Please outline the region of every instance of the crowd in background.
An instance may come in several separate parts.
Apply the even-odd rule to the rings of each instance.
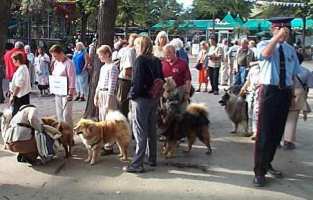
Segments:
[[[9,103],[12,107],[13,115],[18,111],[20,107],[30,103],[30,94],[32,89],[36,84],[40,92],[40,96],[49,95],[49,75],[67,77],[67,95],[55,95],[56,114],[59,121],[64,121],[72,125],[72,111],[73,101],[85,101],[88,96],[88,89],[93,58],[97,56],[103,64],[100,71],[93,103],[99,110],[99,120],[105,120],[108,110],[118,110],[129,119],[136,146],[132,162],[124,170],[132,173],[143,172],[145,163],[151,166],[157,166],[157,151],[156,116],[159,99],[151,95],[150,91],[154,86],[156,80],[163,80],[169,77],[173,77],[178,93],[178,101],[180,105],[179,113],[184,112],[190,100],[192,90],[190,69],[188,53],[185,49],[183,41],[177,37],[170,41],[166,32],[162,31],[157,34],[154,44],[148,36],[142,36],[135,34],[130,34],[128,40],[116,40],[113,49],[106,44],[96,45],[96,40],[87,47],[81,42],[77,42],[73,52],[68,52],[59,45],[53,45],[49,50],[49,55],[43,47],[38,47],[33,55],[30,47],[20,42],[6,45],[6,52],[4,56],[5,70],[1,72],[10,83],[10,91],[5,95],[10,96]],[[255,140],[259,128],[257,123],[260,109],[264,105],[259,105],[260,91],[260,84],[267,87],[273,84],[268,76],[270,72],[262,70],[260,63],[267,59],[260,50],[262,42],[256,47],[255,41],[244,39],[232,41],[230,45],[228,40],[218,41],[216,35],[211,35],[208,42],[204,41],[200,42],[200,50],[195,68],[199,71],[198,76],[199,85],[195,92],[207,92],[214,95],[219,95],[221,86],[240,86],[239,98],[245,97],[248,103],[249,123],[249,131]],[[295,129],[300,110],[308,111],[306,100],[308,89],[309,73],[302,67],[302,71],[297,71],[298,84],[294,84],[302,91],[296,90],[295,97],[300,103],[290,106],[290,122],[285,126],[292,126],[285,133],[283,144],[286,149],[295,149]],[[113,153],[113,144],[109,143],[104,145],[104,154]],[[2,104],[5,99],[1,90],[0,100]],[[285,44],[285,48],[289,51],[290,47],[282,41],[279,45]],[[292,57],[294,63],[299,63],[297,57]],[[268,61],[272,66],[275,61]],[[298,56],[301,63],[301,55]],[[203,83],[205,88],[202,90]]]

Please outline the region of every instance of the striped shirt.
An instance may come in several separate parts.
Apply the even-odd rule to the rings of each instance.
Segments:
[[[96,91],[97,92],[102,89],[103,90],[107,90],[109,95],[114,95],[117,84],[117,80],[119,75],[119,71],[117,67],[114,63],[109,63],[111,64],[105,64],[101,67],[100,74]]]

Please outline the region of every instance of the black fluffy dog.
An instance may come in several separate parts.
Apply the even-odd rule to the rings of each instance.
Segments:
[[[184,113],[180,114],[176,113],[177,106],[176,102],[170,102],[165,109],[161,110],[160,115],[161,115],[159,125],[164,128],[164,132],[162,133],[166,138],[163,149],[163,153],[168,159],[175,156],[177,144],[180,139],[187,137],[188,141],[188,148],[186,152],[189,152],[192,148],[192,146],[196,139],[197,138],[207,146],[209,155],[212,151],[210,144],[209,123],[207,108],[202,104],[197,104],[193,103],[189,105]]]

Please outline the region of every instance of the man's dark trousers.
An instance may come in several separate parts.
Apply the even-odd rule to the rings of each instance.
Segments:
[[[291,98],[291,89],[289,88],[280,89],[278,86],[266,85],[261,85],[259,89],[259,110],[257,124],[257,135],[255,145],[255,162],[254,171],[256,176],[264,176],[266,173],[272,162],[277,148],[280,143],[282,137],[284,132],[284,129],[289,109]]]

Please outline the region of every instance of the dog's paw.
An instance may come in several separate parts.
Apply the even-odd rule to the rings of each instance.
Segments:
[[[229,133],[232,134],[236,134],[238,132],[235,130],[233,130]]]
[[[91,160],[90,163],[90,165],[95,165],[96,161],[95,160]]]
[[[119,153],[121,154],[118,154],[118,157],[121,158],[123,157],[123,154]]]
[[[90,159],[88,158],[84,160],[84,162],[89,163],[90,161]]]

